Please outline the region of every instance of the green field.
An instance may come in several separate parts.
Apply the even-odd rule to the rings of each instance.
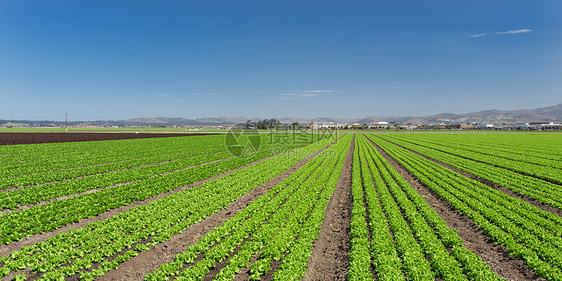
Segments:
[[[263,131],[259,134],[233,134],[183,137],[13,145],[0,145],[0,276],[8,280],[90,280],[107,278],[157,280],[299,280],[313,276],[319,269],[325,278],[355,280],[499,280],[543,278],[562,281],[562,135],[538,133],[452,132],[340,131],[336,134],[269,134]],[[135,277],[129,275],[134,265],[144,265]],[[183,132],[178,130],[145,129],[145,132]],[[345,247],[333,246],[329,236],[344,243]],[[21,132],[40,132],[44,129],[15,129]],[[59,132],[64,129],[45,129],[41,132]],[[501,260],[493,259],[493,255],[509,257]]]

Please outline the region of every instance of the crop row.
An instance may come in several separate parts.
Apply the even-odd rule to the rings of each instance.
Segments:
[[[517,198],[511,197],[479,182],[465,177],[431,161],[381,139],[375,136],[369,136],[372,140],[413,174],[425,185],[431,189],[454,208],[471,218],[485,233],[498,243],[506,246],[508,251],[512,257],[524,260],[529,268],[533,269],[536,274],[549,280],[562,280],[562,257],[558,254],[562,249],[562,223],[560,218],[552,214],[539,209]]]
[[[498,152],[494,153],[494,150],[489,148],[475,151],[469,147],[461,146],[456,146],[441,140],[431,141],[421,140],[418,138],[414,139],[410,137],[401,137],[395,136],[391,138],[399,139],[422,146],[427,147],[447,153],[472,160],[518,172],[524,174],[558,183],[562,183],[562,162],[558,160],[539,160],[538,163],[528,163],[534,158],[529,156],[523,156],[524,161],[513,159],[512,155],[502,152]]]
[[[163,265],[156,271],[146,276],[144,280],[167,280],[169,276],[178,275],[176,280],[202,280],[216,264],[228,259],[225,265],[214,278],[217,280],[232,280],[242,268],[252,267],[250,279],[257,280],[272,270],[272,261],[283,261],[273,275],[272,280],[297,280],[304,276],[308,260],[311,254],[312,242],[317,238],[324,215],[326,205],[336,186],[350,142],[351,136],[345,136],[330,148],[338,153],[336,158],[317,156],[291,175],[220,226],[176,256],[172,262]]]
[[[559,160],[562,155],[562,148],[559,148],[560,136],[555,134],[487,134],[481,135],[464,134],[462,135],[448,135],[456,137],[450,139],[459,139],[459,142],[465,143],[471,146],[489,147],[495,150],[499,149],[508,153],[512,154],[512,153],[554,160]],[[426,136],[424,135],[420,138],[424,139]],[[543,153],[547,151],[550,153]]]
[[[95,216],[108,210],[131,204],[135,201],[141,201],[165,192],[236,168],[271,155],[270,149],[250,154],[246,157],[235,157],[209,164],[194,167],[190,169],[177,171],[173,173],[160,175],[129,184],[116,186],[91,193],[84,194],[43,205],[39,205],[26,209],[0,215],[0,238],[2,243],[8,243],[36,233],[50,231],[68,224],[77,222],[83,219]],[[324,139],[322,143],[328,140]]]
[[[116,267],[121,263],[158,244],[170,239],[172,235],[179,233],[210,215],[225,207],[233,201],[279,174],[311,153],[327,145],[331,141],[327,139],[300,149],[305,152],[299,157],[291,157],[281,154],[196,187],[172,194],[126,211],[107,219],[93,222],[82,228],[74,229],[30,246],[25,247],[2,258],[4,265],[0,270],[2,276],[30,268],[32,272],[44,273],[40,278],[46,280],[55,280],[77,274],[84,280],[90,280]],[[181,176],[176,179],[159,180],[161,184],[178,181]],[[137,192],[151,190],[156,187],[149,185]],[[90,268],[95,264],[99,265],[93,270],[84,270]]]
[[[487,265],[476,255],[463,247],[463,242],[456,231],[450,228],[446,224],[427,203],[374,148],[365,138],[361,136],[358,143],[358,162],[360,166],[353,176],[361,176],[363,182],[355,181],[356,189],[354,195],[358,197],[355,202],[361,206],[363,192],[368,212],[369,224],[372,235],[370,249],[374,269],[379,279],[384,280],[394,280],[403,279],[403,273],[407,279],[426,280],[432,280],[437,277],[447,280],[465,280],[469,279],[490,280],[499,280],[498,276],[492,273]],[[351,261],[368,261],[367,252],[363,251],[353,255],[353,260],[350,252],[350,279],[356,280],[369,276],[368,267]],[[389,227],[393,235],[389,236]],[[365,239],[360,236],[354,239]],[[358,211],[357,215],[362,216]]]
[[[107,187],[141,181],[151,177],[180,171],[195,166],[217,161],[222,161],[232,156],[233,152],[230,150],[211,154],[204,154],[176,160],[144,166],[98,174],[71,180],[56,182],[49,184],[25,187],[0,193],[0,209],[14,209],[20,206],[49,200],[55,198],[74,194],[94,189],[102,189]],[[279,147],[261,150],[274,154]],[[294,148],[295,144],[291,144],[281,149],[290,149]]]
[[[479,153],[512,160],[531,163],[556,168],[562,168],[562,161],[560,161],[562,154],[556,154],[551,151],[551,148],[547,148],[549,151],[548,155],[544,153],[544,148],[538,151],[532,151],[528,144],[522,145],[518,143],[523,135],[503,135],[501,139],[496,138],[491,138],[488,136],[478,136],[478,139],[474,139],[474,136],[468,135],[417,135],[415,140],[452,147]],[[538,144],[542,144],[540,139],[535,139],[535,142],[531,144],[533,147]],[[535,136],[535,138],[544,138],[545,136]],[[498,140],[504,140],[498,143]]]
[[[134,140],[118,140],[71,143],[41,144],[21,146],[10,146],[0,147],[6,154],[2,155],[2,161],[8,161],[12,156],[22,160],[11,163],[1,163],[0,168],[0,177],[10,177],[28,175],[27,184],[37,184],[33,180],[35,174],[51,177],[49,181],[57,180],[62,177],[69,178],[116,169],[136,166],[126,162],[156,157],[152,163],[160,162],[197,155],[234,149],[227,137],[223,136],[182,137]],[[287,140],[283,134],[256,134],[255,137],[262,148],[268,148],[280,145],[285,146],[291,143],[302,146],[327,136],[328,134],[301,135],[301,137]],[[248,142],[248,138],[237,138],[236,142],[243,146]],[[160,161],[159,157],[164,157]]]
[[[33,185],[44,185],[53,182],[73,179],[86,176],[102,174],[120,170],[136,168],[142,166],[151,165],[191,158],[203,155],[210,155],[223,152],[229,152],[223,147],[216,147],[210,148],[191,146],[189,150],[177,153],[160,155],[105,163],[96,164],[96,162],[91,162],[92,164],[88,166],[64,169],[59,170],[8,177],[0,184],[0,188],[19,187],[23,187]]]
[[[78,179],[62,181],[46,185],[31,186],[15,190],[12,190],[0,193],[0,209],[15,209],[22,205],[32,204],[60,197],[78,193],[93,189],[107,188],[107,187],[141,181],[151,177],[179,171],[186,168],[215,161],[222,161],[233,156],[228,152],[223,152],[209,155],[207,154],[159,164],[116,171],[84,177]]]
[[[16,163],[3,163],[0,167],[0,175],[4,177],[40,173],[47,173],[55,171],[95,165],[122,162],[156,156],[211,149],[215,147],[224,148],[224,136],[205,136],[204,139],[200,137],[181,137],[134,140],[118,140],[68,143],[59,143],[37,144],[21,146],[4,146],[0,148],[5,151],[1,161],[8,161],[13,158],[18,159]]]
[[[540,202],[557,208],[562,209],[562,186],[529,176],[524,175],[505,169],[446,153],[432,148],[420,146],[413,143],[404,141],[386,136],[380,136],[380,137],[391,141],[406,148],[422,154],[426,156],[467,172],[488,181],[507,188],[513,191],[534,199]]]

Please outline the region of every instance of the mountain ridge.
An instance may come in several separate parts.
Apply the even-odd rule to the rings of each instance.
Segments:
[[[503,110],[491,109],[474,112],[460,114],[452,113],[442,113],[420,117],[421,116],[369,116],[362,118],[343,118],[321,117],[313,118],[287,117],[277,118],[280,122],[285,123],[300,122],[298,123],[321,122],[347,123],[350,124],[354,123],[365,124],[374,123],[384,121],[390,121],[403,124],[409,123],[416,124],[449,123],[492,123],[496,124],[507,123],[540,122],[562,122],[562,103],[557,105],[539,108],[531,110],[526,109],[510,110]],[[227,125],[247,122],[247,120],[256,121],[261,119],[255,118],[247,118],[240,116],[234,118],[226,117],[209,117],[197,119],[196,123],[203,124],[222,124]],[[189,119],[179,118],[187,122],[193,122],[193,119]],[[123,121],[134,120],[129,119]]]
[[[507,124],[541,122],[562,122],[562,104],[534,109],[503,110],[491,109],[474,112],[460,114],[452,113],[442,113],[420,117],[418,116],[397,116],[393,117],[377,116],[369,116],[361,118],[340,118],[324,117],[310,118],[290,117],[274,118],[283,123],[288,123],[297,122],[303,124],[310,123],[311,121],[325,123],[331,122],[342,124],[355,124],[353,123],[366,124],[375,123],[383,121],[405,124],[411,123],[420,125],[425,124],[438,124],[442,123],[449,124],[478,123]],[[234,117],[209,117],[194,119],[188,119],[181,117],[142,117],[119,120],[108,120],[88,121],[87,124],[122,125],[142,125],[171,126],[176,125],[180,126],[187,125],[221,125],[230,126],[236,124],[244,123],[249,120],[255,122],[263,119],[255,118],[247,118],[242,116]],[[39,121],[25,120],[0,120],[0,125],[8,123],[30,123],[34,124],[41,123],[56,125],[64,124],[64,121],[53,121],[43,120]],[[86,121],[69,121],[69,124],[80,124]]]

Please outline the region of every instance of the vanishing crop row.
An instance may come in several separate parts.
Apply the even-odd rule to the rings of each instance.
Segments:
[[[562,280],[562,257],[558,254],[562,249],[562,225],[559,218],[519,199],[511,197],[479,182],[465,177],[404,149],[385,141],[375,136],[369,136],[373,141],[418,178],[422,183],[430,188],[453,207],[469,217],[488,235],[498,243],[506,246],[508,251],[513,257],[522,259],[540,276],[550,280]]]
[[[220,153],[202,155],[153,165],[122,170],[115,171],[108,173],[94,175],[77,179],[58,182],[46,185],[31,186],[15,190],[12,190],[0,193],[0,209],[14,209],[23,205],[32,204],[60,197],[74,194],[94,189],[102,189],[113,186],[134,183],[153,177],[192,168],[198,165],[206,165],[212,162],[223,161],[233,156],[228,150]],[[268,151],[270,155],[274,153],[269,150],[261,150]],[[287,147],[284,149],[289,149],[293,147]]]
[[[135,165],[126,162],[154,157],[165,157],[160,161],[156,158],[153,163],[167,161],[166,155],[174,159],[235,149],[224,136],[201,136],[199,137],[183,137],[128,140],[116,140],[73,143],[37,144],[14,147],[9,145],[9,152],[21,156],[30,155],[29,157],[42,157],[29,161],[20,161],[13,163],[3,164],[0,168],[0,175],[7,177],[22,176],[27,175],[32,181],[34,174],[45,175],[56,178],[50,180],[57,180],[56,175],[63,176],[70,178],[83,175],[87,175],[90,167],[101,166],[108,166],[104,171],[111,171],[112,167],[131,167]],[[267,136],[263,134],[255,134],[262,148],[269,148],[273,142],[278,144],[281,137],[277,135]],[[303,145],[319,139],[324,136],[302,138],[290,143]],[[234,140],[242,146],[249,141],[246,137]],[[99,170],[92,170],[93,174]],[[288,142],[281,144],[286,146]],[[68,151],[69,147],[73,150]]]
[[[471,160],[507,169],[538,178],[551,181],[558,183],[562,183],[562,170],[558,167],[562,167],[562,162],[553,160],[548,163],[529,163],[533,158],[528,156],[524,157],[529,161],[521,161],[514,159],[508,154],[499,152],[495,154],[493,149],[486,149],[482,151],[474,151],[463,146],[455,146],[443,141],[434,141],[430,142],[426,141],[422,141],[417,138],[392,136],[391,139],[398,139],[426,147]],[[538,162],[547,162],[545,160]]]
[[[435,149],[421,146],[386,136],[380,136],[380,137],[391,141],[406,148],[464,171],[474,175],[480,178],[507,188],[515,192],[534,199],[540,202],[557,208],[562,209],[562,186],[539,179],[494,166],[446,153]]]
[[[77,179],[57,182],[45,185],[31,186],[0,193],[0,209],[15,209],[22,205],[31,204],[49,200],[55,198],[74,194],[93,189],[105,188],[120,184],[125,184],[144,180],[148,178],[167,173],[171,173],[194,166],[216,161],[220,161],[232,156],[229,152],[222,152],[222,153],[198,156],[159,164],[110,172],[111,173],[98,174]]]
[[[371,175],[377,185],[382,187],[386,186],[407,220],[413,233],[423,250],[437,276],[446,280],[498,280],[498,276],[490,271],[490,267],[482,261],[480,257],[464,247],[464,243],[456,230],[449,228],[444,220],[432,209],[424,198],[411,187],[382,155],[370,143],[365,141],[366,155],[370,169]],[[379,194],[389,195],[385,187]]]
[[[30,208],[0,215],[0,234],[2,243],[8,243],[36,233],[52,230],[70,223],[77,222],[83,219],[95,216],[108,210],[131,204],[135,201],[141,201],[164,192],[237,168],[270,155],[270,149],[250,154],[245,157],[235,157],[226,159],[222,161],[194,167],[190,169],[177,171],[173,173],[160,175],[129,184],[116,186],[98,191],[94,193],[88,193],[42,205],[34,206]]]
[[[175,257],[172,262],[161,266],[159,270],[146,276],[144,280],[167,280],[169,276],[180,275],[175,280],[202,280],[217,263],[228,259],[226,266],[219,271],[215,278],[217,280],[232,280],[242,268],[251,267],[251,280],[258,280],[270,270],[273,261],[283,261],[273,276],[273,280],[296,280],[303,277],[311,250],[312,242],[317,238],[324,215],[325,208],[339,178],[347,150],[349,147],[351,136],[345,136],[329,149],[337,151],[337,158],[317,156],[233,217]],[[252,259],[257,255],[258,259]]]
[[[117,267],[118,263],[123,262],[156,245],[170,239],[172,235],[179,233],[195,223],[225,207],[233,201],[274,177],[311,153],[328,144],[330,140],[324,140],[301,149],[308,153],[301,153],[302,157],[287,157],[281,154],[196,187],[172,194],[126,211],[107,219],[93,222],[82,228],[74,229],[30,246],[25,247],[2,258],[4,265],[0,270],[2,276],[31,267],[32,272],[47,272],[40,277],[45,280],[53,280],[79,274],[82,279],[89,280]],[[96,269],[89,272],[84,270],[97,263],[99,264]],[[142,190],[151,190],[156,187],[149,185]],[[170,182],[170,179],[158,181],[163,184]],[[138,243],[144,240],[149,242]]]
[[[560,135],[556,134],[487,134],[481,135],[463,134],[462,136],[458,135],[460,138],[459,142],[465,143],[471,146],[489,147],[495,150],[499,149],[511,154],[513,153],[554,160],[559,160],[562,155],[562,148],[559,147],[560,139]],[[425,135],[420,138],[425,139]],[[548,154],[544,152],[548,150]]]
[[[547,166],[560,169],[562,168],[562,155],[557,155],[551,152],[551,148],[547,148],[550,153],[546,154],[544,149],[535,152],[529,149],[529,146],[523,147],[516,145],[520,139],[521,135],[503,135],[503,143],[497,143],[498,137],[490,139],[488,136],[479,136],[476,142],[472,135],[417,135],[415,139],[420,142],[442,146],[445,146],[492,156],[516,161],[532,163],[543,166]],[[404,140],[411,139],[406,136],[395,136]],[[539,139],[533,145],[540,143]],[[536,138],[540,138],[545,136],[536,136]]]
[[[19,159],[16,163],[3,163],[0,167],[0,175],[4,177],[39,173],[43,173],[101,164],[112,163],[163,155],[193,151],[197,153],[208,149],[219,148],[224,148],[224,136],[208,136],[198,137],[183,137],[161,138],[126,140],[117,140],[82,142],[37,144],[0,147],[7,154],[2,156],[2,161],[8,161],[12,158]]]
[[[58,181],[63,181],[75,179],[81,177],[102,174],[127,169],[131,169],[148,165],[154,165],[167,162],[181,160],[204,155],[210,155],[227,151],[225,147],[215,147],[211,148],[203,147],[199,148],[194,145],[185,151],[177,153],[153,156],[126,160],[99,164],[93,164],[88,166],[64,169],[60,170],[29,174],[5,178],[0,184],[0,188],[17,187],[23,187],[33,185],[43,185]]]
[[[396,171],[362,135],[356,143],[357,154],[354,177],[362,177],[354,180],[354,209],[353,216],[358,218],[352,226],[352,250],[350,254],[350,269],[348,274],[349,280],[361,280],[370,279],[369,260],[373,260],[373,268],[380,280],[397,280],[401,279],[432,280],[437,277],[447,280],[465,280],[469,279],[492,280],[499,279],[479,257],[463,247],[463,243],[456,231],[447,227],[446,223],[431,209],[427,203]],[[370,248],[368,242],[368,229],[372,230]],[[369,228],[363,222],[367,217],[369,222]],[[364,203],[367,208],[361,208]],[[446,248],[451,249],[451,255]],[[366,217],[361,211],[366,212]],[[388,231],[392,231],[392,237]]]

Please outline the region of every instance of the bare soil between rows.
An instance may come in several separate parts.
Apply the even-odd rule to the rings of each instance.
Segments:
[[[173,235],[171,240],[157,245],[149,251],[142,252],[137,256],[119,265],[118,269],[110,271],[105,275],[95,280],[143,280],[144,275],[158,269],[161,264],[170,262],[176,254],[182,251],[212,230],[234,215],[258,197],[264,194],[273,186],[279,183],[316,155],[331,146],[335,141],[325,147],[302,160],[270,181],[238,199],[225,208],[179,234]],[[18,251],[23,247],[32,245],[37,242],[44,241],[62,232],[67,232],[72,229],[81,228],[94,221],[108,219],[115,215],[133,208],[181,191],[198,186],[204,183],[227,175],[263,161],[272,157],[270,156],[223,173],[155,196],[142,201],[137,201],[129,205],[110,210],[94,217],[82,220],[77,223],[70,224],[49,232],[45,232],[26,237],[19,241],[4,245],[0,245],[0,256],[5,256],[11,252]],[[42,274],[30,272],[29,268],[23,271],[30,281],[39,278]],[[10,280],[16,273],[12,272],[1,280]],[[66,278],[66,280],[80,280],[77,274]],[[92,265],[95,269],[99,263]]]
[[[451,228],[456,229],[464,243],[465,247],[481,257],[483,261],[489,265],[492,271],[496,273],[502,278],[508,280],[520,281],[527,280],[546,280],[537,276],[534,271],[527,267],[524,261],[517,259],[512,259],[504,245],[496,245],[494,241],[488,236],[468,217],[457,210],[452,208],[447,202],[443,200],[429,188],[424,185],[404,167],[375,144],[371,142],[384,157],[417,192],[424,197],[429,204],[447,224]]]
[[[203,237],[214,229],[222,224],[259,197],[263,195],[274,186],[280,183],[321,151],[329,147],[332,143],[321,150],[302,160],[266,183],[254,189],[233,202],[229,206],[206,218],[202,221],[189,227],[181,233],[173,235],[171,239],[155,246],[148,251],[141,252],[139,255],[119,265],[118,269],[107,272],[104,276],[98,278],[95,280],[142,280],[145,275],[158,269],[161,264],[168,263],[172,261],[176,254],[180,253]],[[208,275],[216,274],[216,272],[210,272]]]
[[[194,134],[178,133],[11,133],[0,133],[0,145],[34,144],[45,143],[79,142],[90,141],[118,140],[127,139],[160,138],[165,137],[193,136],[216,135],[211,133],[198,133]]]
[[[351,192],[354,143],[354,138],[347,153],[342,171],[334,192],[326,208],[325,215],[319,235],[318,239],[313,243],[312,254],[308,263],[308,268],[304,280],[346,280],[347,272],[347,268],[349,264],[348,256],[351,242],[350,229],[352,205],[352,197]]]
[[[557,208],[540,202],[536,200],[511,190],[506,187],[496,184],[481,178],[475,175],[462,170],[434,159],[426,156],[422,154],[399,145],[394,144],[424,158],[442,166],[455,172],[463,175],[468,178],[475,180],[490,187],[502,192],[512,197],[514,197],[526,202],[540,209],[557,215],[562,217],[562,210]],[[506,168],[498,167],[504,169]]]
[[[40,233],[25,237],[20,241],[16,241],[6,245],[0,245],[0,256],[4,256],[13,251],[17,251],[25,246],[29,246],[37,242],[43,241],[51,237],[53,237],[62,232],[67,232],[72,229],[81,228],[94,221],[107,219],[122,212],[127,211],[137,206],[144,205],[150,202],[181,191],[201,185],[206,182],[225,176],[234,172],[245,168],[263,161],[271,157],[267,157],[245,165],[205,179],[183,186],[177,188],[146,199],[142,201],[136,201],[129,205],[122,206],[118,208],[106,211],[106,212],[90,218],[84,219],[79,222],[66,225],[62,227],[52,231]]]
[[[139,182],[152,178],[190,169],[191,169],[225,160],[232,158],[237,156],[233,156],[219,159],[204,163],[198,164],[191,166],[183,168],[154,175],[151,175],[145,178],[133,180],[127,182],[119,183],[104,187],[96,188],[88,190],[73,194],[52,198],[49,200],[44,200],[33,204],[21,205],[14,209],[5,209],[0,211],[0,215],[23,210],[31,208],[37,206],[45,205],[57,201],[59,201],[86,194],[95,193],[104,190],[121,186]],[[161,163],[149,164],[152,165],[156,165]],[[149,166],[148,164],[144,166]]]

